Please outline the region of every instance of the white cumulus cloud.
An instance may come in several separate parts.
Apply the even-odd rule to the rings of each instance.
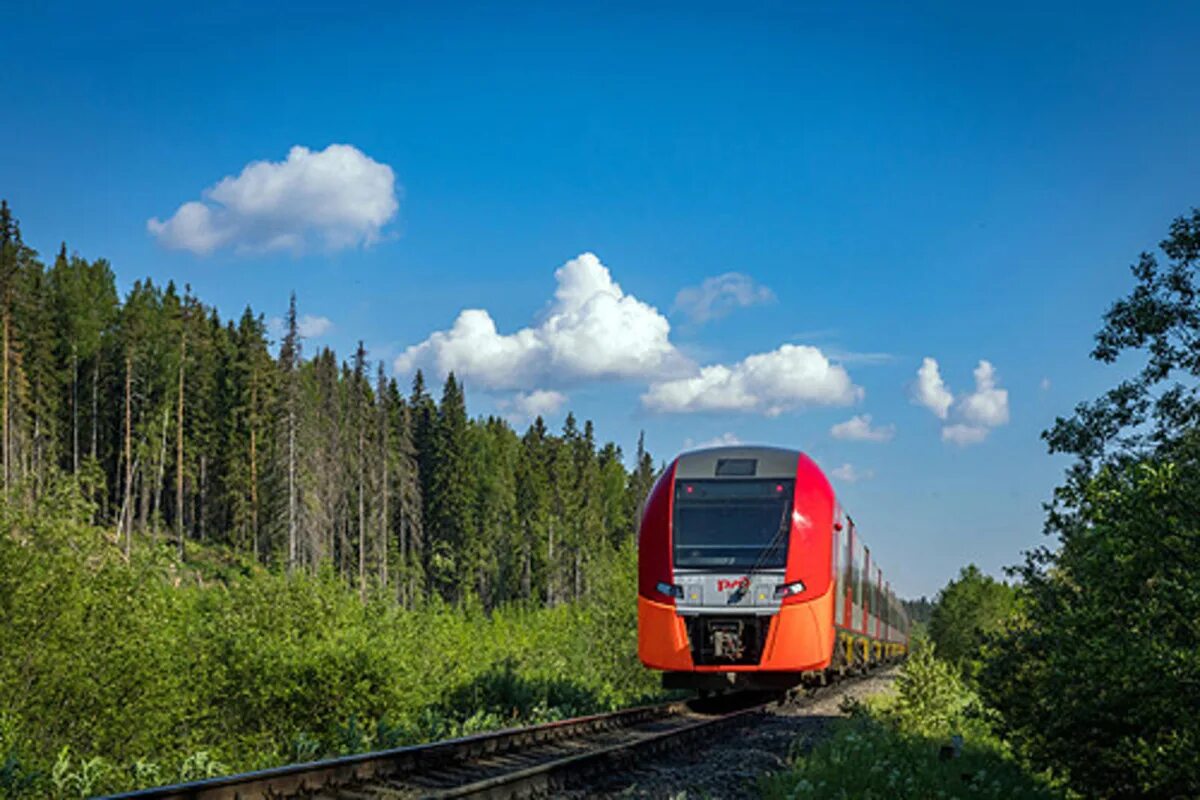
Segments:
[[[975,388],[974,392],[959,399],[961,414],[968,422],[985,427],[996,427],[1009,421],[1008,399],[1008,391],[997,387],[995,370],[992,364],[985,360],[981,360],[974,372]]]
[[[962,446],[966,446],[983,442],[988,434],[988,428],[982,426],[957,423],[942,427],[942,440]]]
[[[946,420],[953,399],[953,395],[946,386],[940,374],[938,362],[930,357],[925,357],[917,374],[917,380],[913,387],[913,401],[918,404],[928,409],[941,419]]]
[[[918,373],[918,380],[914,387],[914,401],[932,410],[941,419],[948,421],[952,407],[955,421],[944,425],[941,432],[942,440],[962,446],[982,443],[991,430],[1009,422],[1008,391],[999,387],[995,368],[988,360],[980,360],[973,374],[975,383],[974,391],[955,398],[942,381],[936,360],[926,357]]]
[[[832,477],[847,483],[853,483],[863,480],[867,480],[875,476],[873,470],[860,471],[848,462],[830,470],[829,473]]]
[[[773,302],[776,296],[770,289],[757,283],[751,276],[736,272],[730,272],[707,278],[698,286],[687,287],[679,291],[675,299],[674,307],[689,317],[693,322],[702,323],[725,316],[735,309]]]
[[[332,331],[335,324],[328,318],[324,316],[306,314],[297,317],[297,329],[300,337],[308,339],[319,338]],[[280,338],[286,334],[286,325],[283,317],[271,317],[267,323],[267,330],[273,337]]]
[[[202,192],[202,199],[185,202],[166,220],[151,217],[146,226],[162,245],[203,255],[225,247],[244,252],[287,251],[299,252],[314,244],[333,250],[378,242],[383,227],[398,211],[394,171],[388,165],[377,162],[351,145],[333,144],[318,152],[301,146],[292,147],[284,162],[256,161],[246,165],[237,176],[227,176]]]
[[[526,420],[531,420],[539,416],[546,416],[557,412],[564,406],[568,399],[565,394],[554,390],[536,389],[529,392],[519,392],[505,405],[512,408],[517,414]]]
[[[725,432],[718,436],[713,438],[697,442],[690,438],[685,439],[683,448],[686,450],[711,448],[712,447],[733,446],[742,444],[742,440],[735,434],[731,432]]]
[[[677,373],[690,365],[669,340],[670,322],[655,308],[624,292],[598,257],[588,251],[567,262],[555,272],[557,290],[542,323],[506,334],[499,331],[487,310],[463,309],[449,330],[435,332],[422,342],[407,348],[394,362],[396,372],[406,373],[418,368],[432,368],[443,375],[451,371],[488,389],[520,389],[530,386],[563,385],[583,380],[635,378]]]
[[[888,442],[894,437],[895,429],[894,424],[875,428],[871,426],[871,414],[856,415],[847,421],[833,425],[830,431],[834,438],[855,441]]]
[[[297,326],[300,336],[306,338],[316,338],[324,335],[333,329],[333,324],[331,320],[326,317],[304,314],[297,321]]]
[[[865,396],[863,389],[855,385],[844,368],[831,362],[819,349],[810,346],[786,344],[774,351],[752,355],[730,366],[719,364],[702,367],[697,375],[653,383],[642,397],[643,406],[654,411],[680,413],[710,411],[736,411],[774,416],[799,407],[815,405],[850,405]]]

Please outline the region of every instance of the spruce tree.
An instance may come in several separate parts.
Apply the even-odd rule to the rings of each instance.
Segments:
[[[430,527],[427,532],[431,549],[431,580],[436,590],[447,600],[462,600],[479,557],[474,531],[471,497],[472,478],[468,455],[468,424],[464,396],[452,372],[447,377],[437,415],[431,488],[428,498]]]

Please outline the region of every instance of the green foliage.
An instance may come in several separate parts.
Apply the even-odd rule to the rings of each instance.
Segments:
[[[634,550],[628,545],[590,563],[585,581],[594,588],[592,601],[547,607],[511,605],[488,612],[476,601],[457,607],[437,600],[408,610],[383,591],[373,591],[366,603],[337,574],[273,573],[249,563],[219,569],[220,553],[196,546],[192,554],[201,573],[174,562],[170,545],[135,549],[127,562],[107,531],[84,524],[91,512],[70,482],[62,482],[30,509],[2,504],[4,529],[0,539],[0,797],[77,796],[378,747],[388,747],[491,728],[615,708],[645,699],[656,692],[656,681],[637,662],[633,620]]]
[[[934,604],[927,597],[923,596],[915,600],[903,599],[901,601],[903,607],[909,618],[911,624],[927,625],[933,612]]]
[[[954,735],[966,735],[969,739],[997,744],[992,735],[987,712],[975,692],[969,689],[954,666],[935,654],[935,642],[914,638],[911,643],[912,649],[897,680],[895,695],[886,698],[874,707],[880,718],[909,733],[932,738],[944,738]]]
[[[1148,796],[1164,797],[1200,795],[1200,715],[1200,628],[1200,460],[1194,457],[1182,462],[1148,462],[1102,471],[1087,487],[1073,525],[1062,530],[1062,547],[1046,565],[1033,555],[1023,570],[1028,597],[1025,623],[991,647],[981,681],[986,698],[1003,714],[1009,736],[1038,764],[1061,772],[1082,792],[1095,797]]]
[[[799,741],[789,769],[763,778],[759,787],[764,798],[861,798],[865,800],[927,800],[931,798],[1051,798],[1059,795],[1046,781],[1025,771],[993,732],[980,700],[949,664],[933,656],[933,646],[918,641],[898,680],[895,693],[852,706],[851,719],[834,723],[832,732],[810,749],[807,742]]]
[[[330,568],[366,594],[383,590],[411,608],[434,596],[453,604],[475,598],[488,609],[514,602],[562,603],[587,596],[592,565],[607,563],[634,532],[637,509],[654,478],[653,461],[640,439],[634,469],[628,472],[619,446],[597,442],[591,422],[569,419],[558,436],[536,418],[523,439],[505,418],[470,419],[462,384],[450,374],[436,403],[418,371],[407,399],[378,363],[375,380],[362,342],[347,363],[326,347],[305,354],[295,296],[291,298],[276,355],[262,313],[250,308],[227,320],[185,288],[139,279],[119,298],[113,271],[105,260],[88,261],[62,246],[49,268],[22,240],[19,224],[6,203],[0,202],[0,415],[0,495],[15,503],[34,504],[62,473],[85,485],[93,522],[115,529],[128,560],[136,546],[154,550],[168,540],[181,562],[194,544],[236,552],[238,563],[317,573]]]
[[[1051,509],[1046,530],[1058,537],[1057,549],[1042,547],[1029,554],[1020,570],[1025,598],[1023,620],[985,650],[986,665],[979,677],[984,698],[1002,715],[1006,736],[1035,764],[1064,776],[1076,790],[1093,797],[1200,797],[1200,626],[1200,346],[1200,292],[1196,269],[1200,262],[1200,209],[1174,221],[1161,247],[1166,264],[1155,254],[1143,253],[1133,268],[1135,287],[1107,311],[1092,357],[1109,365],[1125,355],[1142,358],[1142,368],[1095,401],[1079,405],[1070,419],[1059,419],[1043,435],[1052,451],[1077,456]]]
[[[977,670],[982,649],[988,638],[999,633],[1012,618],[1017,609],[1017,593],[1015,588],[982,573],[975,565],[971,564],[961,570],[958,578],[949,582],[940,592],[930,616],[928,630],[940,656],[958,665],[971,675]]]
[[[1200,282],[1196,271],[1200,261],[1200,207],[1172,221],[1168,237],[1159,244],[1167,264],[1161,264],[1159,254],[1144,252],[1130,269],[1137,283],[1128,296],[1115,302],[1104,316],[1104,327],[1098,332],[1092,358],[1110,365],[1131,350],[1145,358],[1142,367],[1133,377],[1124,380],[1095,401],[1078,405],[1072,418],[1059,418],[1043,435],[1051,451],[1072,454],[1080,459],[1070,470],[1071,481],[1059,498],[1071,503],[1073,485],[1085,480],[1097,464],[1133,461],[1169,450],[1196,428],[1200,415]]]

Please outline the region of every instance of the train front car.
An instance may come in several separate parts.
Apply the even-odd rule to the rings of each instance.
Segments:
[[[815,463],[799,451],[757,447],[732,447],[682,454],[662,475],[646,500],[639,533],[639,655],[645,666],[664,671],[664,685],[670,688],[726,689],[731,688],[785,688],[799,682],[803,673],[827,669],[835,652],[833,551],[836,499],[830,484]]]
[[[805,675],[862,668],[906,654],[909,626],[907,615],[817,465],[799,451],[759,447],[727,447],[682,454],[657,481],[644,506],[639,535],[639,656],[646,666],[663,671],[666,687],[718,690],[733,688],[779,689],[800,683]]]

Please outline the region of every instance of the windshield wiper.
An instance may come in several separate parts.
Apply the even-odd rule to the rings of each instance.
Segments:
[[[780,522],[775,533],[772,538],[761,552],[755,563],[747,573],[748,576],[758,571],[779,546],[790,526],[786,525],[788,518],[789,505],[786,501],[782,507]],[[732,597],[739,601],[749,588],[748,583],[739,588]]]

